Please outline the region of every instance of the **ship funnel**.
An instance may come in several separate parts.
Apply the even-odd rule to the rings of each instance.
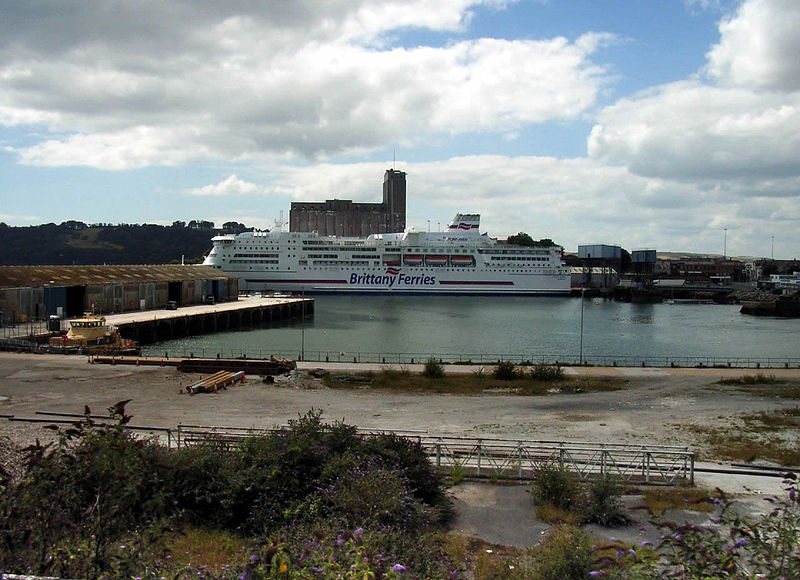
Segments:
[[[461,213],[455,215],[452,221],[448,227],[448,231],[469,231],[473,230],[477,233],[479,229],[480,215],[478,214],[459,214]]]

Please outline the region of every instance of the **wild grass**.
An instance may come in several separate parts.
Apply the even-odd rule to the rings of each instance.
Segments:
[[[798,445],[796,434],[800,428],[800,407],[737,416],[733,426],[721,428],[693,425],[689,428],[704,438],[714,457],[746,462],[765,460],[788,466],[800,465],[800,445]]]
[[[708,513],[712,511],[712,504],[708,500],[715,494],[710,490],[700,487],[676,487],[672,488],[645,488],[643,495],[644,506],[653,517],[660,517],[667,509],[680,509]]]
[[[252,539],[243,538],[224,530],[192,528],[187,528],[178,531],[173,535],[165,539],[165,551],[171,562],[171,566],[180,569],[200,566],[205,570],[215,574],[220,574],[228,568],[231,562],[247,561],[248,550],[252,544]]]
[[[484,372],[474,372],[466,374],[449,374],[439,377],[427,377],[419,374],[388,369],[377,372],[366,372],[347,374],[348,380],[338,380],[341,375],[333,374],[323,379],[328,387],[338,389],[362,389],[367,385],[371,388],[400,393],[419,393],[475,395],[494,392],[532,396],[539,396],[555,394],[574,394],[613,391],[624,389],[628,383],[625,379],[602,377],[572,377],[553,380],[538,380],[522,375],[510,380],[496,379]]]
[[[736,392],[742,392],[753,395],[772,398],[778,398],[794,400],[800,400],[800,382],[793,380],[781,379],[772,374],[759,373],[755,375],[745,375],[737,377],[721,379],[714,384],[719,385],[737,387]]]
[[[773,374],[759,373],[755,375],[744,375],[737,377],[721,379],[716,384],[731,385],[750,385],[773,384],[781,384],[786,382],[784,379],[779,379]]]

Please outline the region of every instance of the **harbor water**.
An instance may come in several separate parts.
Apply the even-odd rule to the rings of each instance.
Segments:
[[[313,360],[376,362],[421,362],[431,356],[448,361],[487,362],[500,359],[517,361],[636,365],[745,364],[800,365],[800,319],[742,316],[739,305],[693,304],[638,304],[574,297],[367,296],[317,295],[314,317],[282,324],[189,337],[145,346],[144,353],[151,356],[208,356],[265,358],[272,355]]]

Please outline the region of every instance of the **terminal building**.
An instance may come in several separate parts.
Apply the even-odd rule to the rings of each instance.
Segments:
[[[316,231],[320,236],[331,235],[346,237],[365,237],[371,234],[401,232],[406,228],[406,172],[390,169],[385,172],[383,186],[383,201],[379,203],[360,203],[349,200],[334,199],[323,202],[295,202],[291,203],[289,226],[291,232],[309,232]]]
[[[45,319],[53,315],[64,317],[79,316],[87,312],[102,314],[163,308],[171,301],[179,305],[197,304],[213,300],[217,302],[236,300],[238,295],[238,279],[228,276],[216,269],[204,266],[162,265],[134,266],[0,266],[0,325]]]

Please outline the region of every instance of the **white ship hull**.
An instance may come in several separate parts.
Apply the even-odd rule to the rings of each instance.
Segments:
[[[570,290],[570,274],[563,263],[560,247],[523,247],[499,243],[478,232],[479,216],[459,214],[445,233],[410,232],[399,234],[378,234],[365,238],[320,237],[315,233],[291,232],[248,232],[235,236],[218,236],[212,239],[214,246],[204,263],[239,279],[239,289],[245,291],[276,291],[308,293],[523,295],[544,294],[567,294]]]

